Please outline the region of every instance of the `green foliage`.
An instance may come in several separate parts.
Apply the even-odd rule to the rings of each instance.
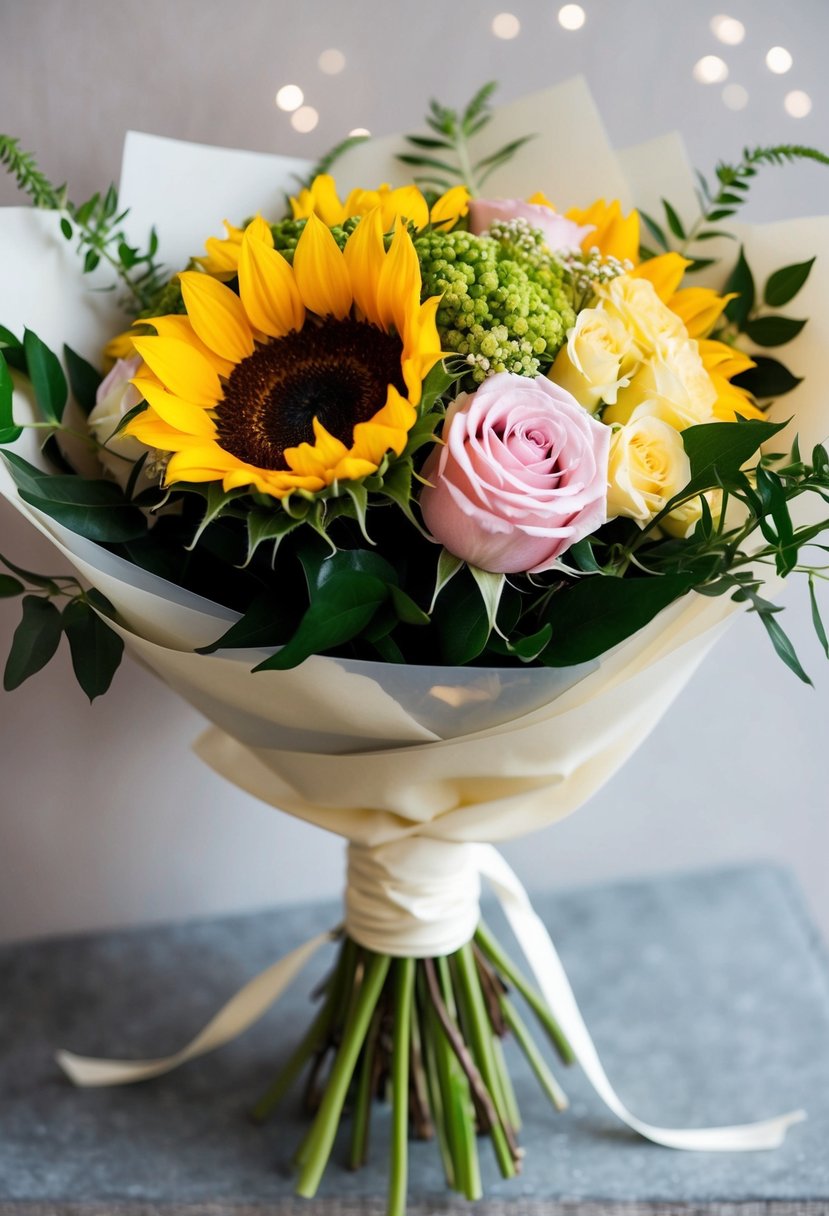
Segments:
[[[120,636],[105,623],[87,600],[83,598],[71,599],[63,611],[61,624],[69,643],[73,670],[80,686],[91,701],[108,690],[123,655],[124,645]]]
[[[64,212],[60,222],[61,231],[67,240],[77,239],[78,252],[82,257],[82,273],[92,273],[103,260],[115,271],[128,294],[128,301],[135,313],[150,307],[165,283],[165,276],[161,267],[155,260],[158,247],[156,230],[151,231],[147,247],[144,251],[129,244],[121,226],[127,212],[118,210],[118,197],[114,185],[102,194],[97,193],[80,205],[69,200],[65,186],[55,187],[38,167],[32,154],[21,149],[19,140],[0,133],[0,161],[15,178],[20,189],[29,196],[36,207]]]
[[[72,395],[85,416],[90,413],[96,402],[96,394],[103,378],[100,372],[68,346],[64,345],[64,357],[68,374]]]
[[[5,667],[3,684],[6,691],[12,691],[45,666],[56,652],[62,634],[61,613],[50,600],[37,595],[25,595],[22,602],[23,612],[21,620],[14,634],[11,647]]]
[[[87,479],[74,475],[54,475],[43,472],[11,451],[2,454],[17,485],[21,498],[76,533],[98,543],[118,543],[138,538],[147,531],[147,522],[141,511],[129,501],[120,487],[110,481]]]
[[[534,136],[521,136],[473,162],[469,143],[491,120],[490,102],[497,85],[491,82],[481,87],[463,111],[459,112],[432,100],[425,121],[434,133],[430,136],[409,135],[405,138],[415,151],[398,155],[399,161],[413,168],[426,171],[414,177],[415,181],[442,192],[457,184],[464,184],[473,196],[477,194],[490,175],[509,161]]]

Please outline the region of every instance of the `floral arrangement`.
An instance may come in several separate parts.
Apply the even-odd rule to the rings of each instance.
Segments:
[[[823,445],[802,453],[767,407],[801,383],[780,360],[759,352],[792,340],[807,323],[779,313],[808,281],[814,258],[777,268],[759,291],[745,255],[688,256],[706,240],[727,252],[731,234],[715,226],[735,216],[761,166],[825,155],[802,147],[758,148],[702,183],[701,216],[688,228],[668,202],[663,222],[602,200],[560,214],[544,194],[507,200],[486,197],[486,177],[526,145],[522,137],[475,160],[475,139],[489,119],[490,85],[460,113],[432,103],[428,135],[411,136],[401,160],[417,172],[409,186],[353,189],[343,201],[329,172],[346,141],[294,192],[283,215],[252,214],[174,274],[160,266],[155,232],[145,252],[129,243],[114,190],[76,206],[48,182],[15,140],[0,136],[0,157],[38,206],[60,211],[63,237],[78,244],[86,274],[108,263],[122,284],[133,323],[103,348],[100,368],[67,346],[62,360],[33,332],[0,328],[0,442],[13,498],[71,559],[79,576],[40,576],[1,556],[0,595],[24,597],[3,680],[10,690],[45,666],[66,633],[79,683],[91,699],[107,690],[126,643],[198,706],[208,665],[233,660],[234,679],[301,678],[318,657],[384,668],[379,682],[428,669],[430,693],[458,712],[454,732],[481,743],[469,706],[489,696],[473,679],[497,677],[500,691],[559,673],[608,701],[620,657],[658,690],[632,696],[630,750],[665,709],[679,676],[663,668],[742,604],[760,616],[781,659],[807,680],[763,584],[796,571],[809,577],[817,633],[829,652],[813,586],[824,573],[802,556],[829,527],[824,511],[801,518],[800,505],[829,502],[829,458]],[[476,894],[452,940],[383,943],[375,870],[381,848],[383,881],[439,883],[441,909],[482,872],[509,888],[497,865],[453,852],[530,826],[447,829],[444,808],[422,817],[371,786],[386,746],[431,742],[391,724],[384,744],[350,748],[289,744],[290,715],[255,745],[217,709],[207,714],[247,752],[232,772],[250,789],[265,751],[274,803],[347,835],[352,842],[345,935],[315,1022],[256,1111],[263,1118],[310,1061],[308,1101],[316,1116],[299,1155],[301,1195],[315,1193],[346,1101],[353,1111],[352,1165],[365,1160],[372,1095],[391,1092],[393,1135],[389,1212],[405,1210],[406,1134],[437,1135],[449,1184],[472,1199],[481,1195],[475,1131],[487,1132],[504,1175],[520,1168],[517,1107],[500,1044],[512,1032],[556,1107],[566,1100],[507,990],[524,995],[563,1060],[586,1062],[578,1019],[562,1027],[550,1006],[563,999],[532,958],[540,994],[478,919]],[[212,602],[223,625],[210,637],[162,651],[126,589],[151,585],[158,600]],[[354,806],[409,818],[405,838],[434,845],[440,818],[450,862],[397,857],[395,833],[357,827]],[[545,692],[535,704],[484,728],[536,728],[533,711],[546,702],[560,731],[567,697]],[[596,783],[624,758],[608,734],[592,759]],[[450,809],[491,805],[512,792],[486,795],[468,780]],[[687,286],[687,275],[714,273],[721,262],[733,266],[718,286]],[[331,763],[326,791],[311,789],[314,758]],[[306,768],[288,773],[292,747]],[[549,755],[549,733],[531,744]]]

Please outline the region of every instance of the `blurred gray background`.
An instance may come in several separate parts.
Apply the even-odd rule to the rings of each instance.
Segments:
[[[708,171],[718,157],[736,158],[745,144],[791,142],[829,146],[829,99],[824,50],[829,32],[827,0],[623,0],[585,0],[564,12],[541,0],[420,0],[420,4],[262,0],[142,0],[0,0],[0,130],[20,136],[49,176],[79,200],[118,176],[123,136],[128,128],[210,143],[315,157],[355,127],[378,135],[417,128],[429,95],[460,105],[485,80],[498,78],[503,101],[582,72],[594,93],[615,147],[679,129],[695,165]],[[3,793],[0,814],[0,938],[7,939],[334,895],[342,881],[341,842],[265,807],[220,781],[190,754],[189,744],[203,725],[191,708],[131,662],[125,663],[110,694],[90,708],[74,683],[66,654],[13,695],[0,694]],[[504,849],[529,888],[558,887],[614,877],[763,858],[793,867],[825,932],[829,935],[829,800],[826,795],[829,669],[811,632],[807,596],[791,587],[784,621],[817,688],[805,688],[776,660],[757,620],[738,621],[649,740],[608,787],[568,821]],[[762,221],[829,210],[829,168],[801,166],[762,174],[745,217]],[[22,564],[52,572],[54,551],[1,507],[2,550]],[[275,105],[275,95],[286,83],[300,87],[305,108],[292,113]],[[11,636],[19,607],[1,602],[0,639]],[[0,177],[0,205],[19,202],[12,182]]]

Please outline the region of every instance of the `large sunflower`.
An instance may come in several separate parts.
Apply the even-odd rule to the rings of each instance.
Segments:
[[[364,216],[342,251],[321,219],[310,215],[297,245],[292,266],[274,247],[269,227],[259,216],[246,229],[240,243],[237,292],[202,271],[187,271],[179,276],[187,315],[151,319],[157,334],[134,339],[135,349],[145,362],[134,381],[149,406],[125,428],[147,446],[170,454],[165,483],[221,481],[226,490],[248,487],[280,499],[298,491],[314,494],[339,481],[354,481],[376,472],[390,453],[401,455],[417,415],[423,380],[442,354],[435,319],[438,297],[420,304],[421,280],[418,259],[406,227],[399,223],[386,251],[379,207]]]

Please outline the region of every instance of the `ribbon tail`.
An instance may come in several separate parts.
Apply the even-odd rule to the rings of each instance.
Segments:
[[[148,1060],[120,1060],[85,1057],[61,1050],[56,1053],[57,1062],[75,1085],[87,1087],[102,1087],[136,1082],[159,1076],[176,1068],[187,1061],[210,1052],[236,1038],[262,1017],[267,1010],[277,1001],[310,959],[324,944],[337,938],[337,930],[329,930],[314,937],[291,952],[246,983],[213,1017],[203,1029],[180,1051],[168,1057]]]
[[[740,1125],[685,1129],[669,1129],[648,1124],[630,1112],[621,1101],[609,1081],[581,1013],[560,959],[546,928],[532,907],[526,892],[519,880],[502,856],[491,845],[478,845],[478,870],[493,886],[510,925],[529,963],[544,997],[559,1023],[588,1079],[597,1093],[618,1118],[646,1139],[670,1148],[692,1151],[750,1151],[772,1149],[782,1144],[789,1126],[806,1119],[805,1111],[798,1110],[762,1122]]]

